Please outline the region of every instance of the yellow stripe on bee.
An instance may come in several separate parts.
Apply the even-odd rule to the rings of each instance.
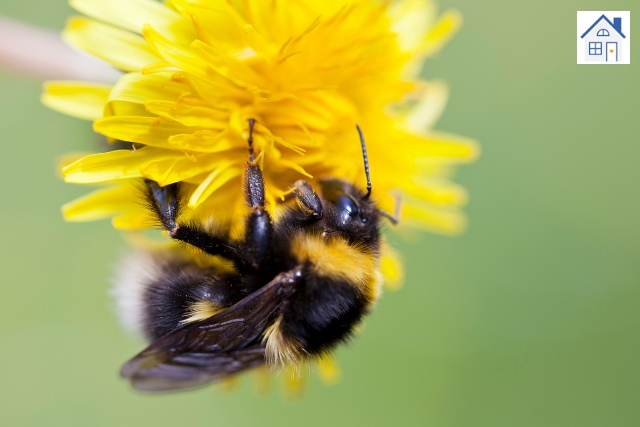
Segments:
[[[313,271],[318,275],[339,280],[343,280],[355,286],[371,300],[375,301],[379,295],[382,279],[378,257],[374,254],[367,252],[364,247],[357,245],[351,245],[342,237],[324,237],[320,235],[300,234],[294,238],[292,248],[293,254],[301,264],[308,260],[312,265]]]
[[[223,308],[219,307],[211,301],[203,300],[196,302],[190,306],[186,314],[189,316],[181,321],[180,324],[183,325],[206,319],[213,316],[217,314],[223,310]]]

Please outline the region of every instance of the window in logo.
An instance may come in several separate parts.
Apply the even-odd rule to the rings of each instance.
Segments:
[[[589,55],[602,55],[602,43],[600,42],[589,42]]]

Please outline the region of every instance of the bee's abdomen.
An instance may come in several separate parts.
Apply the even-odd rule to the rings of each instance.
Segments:
[[[151,340],[155,340],[185,324],[212,316],[231,305],[231,297],[228,286],[222,281],[214,276],[206,276],[198,272],[187,269],[165,275],[156,282],[152,283],[148,286],[144,298],[145,312],[145,335]]]
[[[213,315],[234,303],[234,296],[229,282],[221,279],[210,269],[203,269],[187,260],[165,253],[150,254],[145,252],[139,252],[128,257],[124,261],[116,282],[115,292],[123,324],[151,342],[187,323],[203,319]]]

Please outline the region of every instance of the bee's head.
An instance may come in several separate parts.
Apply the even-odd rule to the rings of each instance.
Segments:
[[[338,179],[327,179],[321,181],[321,188],[323,197],[329,204],[328,208],[333,224],[339,231],[350,234],[354,237],[358,235],[371,236],[378,232],[378,227],[381,216],[387,218],[393,223],[397,222],[395,218],[377,208],[374,202],[370,197],[372,187],[367,153],[364,139],[361,129],[357,126],[360,137],[367,183],[366,192],[353,185]]]
[[[321,189],[324,200],[330,204],[326,208],[334,219],[335,225],[339,230],[359,229],[373,226],[376,227],[379,221],[379,212],[373,201],[369,198],[367,194],[354,185],[338,179],[327,179],[321,181]]]

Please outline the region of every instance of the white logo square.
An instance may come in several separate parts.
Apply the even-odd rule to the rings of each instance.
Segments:
[[[630,11],[577,11],[577,64],[630,64]]]

